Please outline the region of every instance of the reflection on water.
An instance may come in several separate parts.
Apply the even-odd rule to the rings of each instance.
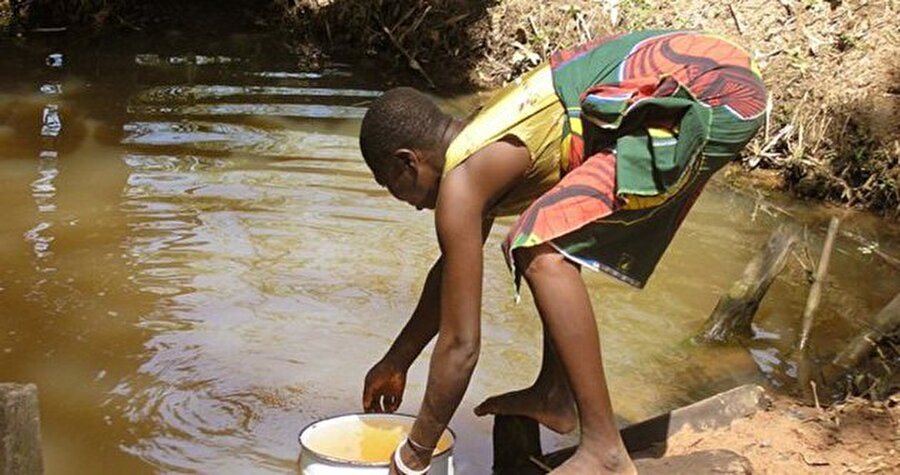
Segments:
[[[355,147],[360,115],[380,88],[361,72],[341,64],[314,71],[299,69],[288,55],[247,58],[226,49],[191,53],[129,42],[62,54],[50,41],[21,51],[0,44],[0,82],[9,94],[0,96],[0,196],[6,208],[0,230],[3,267],[0,272],[0,380],[34,381],[40,386],[48,473],[165,472],[244,473],[290,473],[297,457],[297,430],[317,418],[359,410],[363,375],[387,347],[414,305],[426,270],[436,256],[431,216],[394,201],[372,180]],[[797,373],[789,354],[807,289],[802,271],[793,266],[773,285],[757,319],[757,336],[748,348],[698,348],[686,343],[771,230],[785,217],[758,212],[756,199],[713,185],[698,203],[645,291],[637,292],[599,274],[585,273],[600,324],[616,411],[628,421],[643,418],[745,381],[789,382]],[[483,355],[471,388],[453,424],[459,438],[456,458],[461,473],[488,473],[490,420],[474,418],[470,409],[486,396],[529,384],[539,365],[540,329],[529,299],[516,306],[498,248],[509,220],[497,224],[487,245]],[[834,276],[819,316],[815,344],[823,353],[859,326],[896,292],[897,275],[854,241],[839,239],[833,261]],[[882,251],[898,255],[898,231],[859,216],[846,222],[843,228],[879,241]],[[402,411],[414,413],[424,388],[425,360],[413,366]],[[815,244],[820,243],[827,217],[816,209],[791,209],[809,225]],[[448,110],[464,110],[472,98],[446,99]]]
[[[144,115],[195,116],[241,116],[239,115],[301,117],[326,119],[339,118],[352,118],[361,119],[365,112],[365,108],[348,106],[311,104],[268,104],[264,103],[240,104],[215,103],[209,104],[180,106],[158,105],[133,105],[128,108],[129,113]]]

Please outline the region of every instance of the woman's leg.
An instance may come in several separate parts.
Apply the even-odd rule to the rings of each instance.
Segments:
[[[554,472],[559,474],[624,473],[636,473],[616,427],[602,364],[598,330],[588,294],[577,266],[566,259],[548,244],[516,250],[517,263],[528,283],[545,327],[557,352],[576,402],[581,429],[581,442],[574,456]]]
[[[543,334],[543,352],[541,369],[533,385],[528,388],[488,398],[474,409],[476,415],[483,416],[488,414],[503,415],[519,415],[531,418],[552,430],[559,433],[568,433],[575,429],[577,422],[574,400],[558,355],[553,344],[545,324]]]

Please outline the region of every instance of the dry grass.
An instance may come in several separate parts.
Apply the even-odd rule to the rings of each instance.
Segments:
[[[900,328],[894,333],[883,338],[874,349],[871,357],[847,376],[844,382],[845,393],[864,397],[871,400],[885,400],[894,395],[900,400]]]
[[[4,32],[11,26],[12,20],[12,14],[10,5],[9,0],[0,0],[0,32]]]
[[[98,30],[112,23],[124,21],[122,15],[135,11],[142,3],[135,0],[24,0],[15,1],[0,0],[0,18],[6,11],[7,25],[13,17],[10,5],[18,3],[17,12],[18,19],[21,24],[16,26],[26,29],[37,28],[58,27],[76,25]]]
[[[303,41],[311,42],[322,38],[329,47],[371,55],[381,54],[398,59],[397,65],[410,68],[432,85],[458,87],[473,86],[482,88],[498,86],[537,66],[554,50],[576,44],[604,31],[592,27],[596,20],[590,10],[597,3],[585,0],[544,4],[523,0],[484,1],[462,0],[400,0],[388,2],[377,0],[274,0],[275,5]]]

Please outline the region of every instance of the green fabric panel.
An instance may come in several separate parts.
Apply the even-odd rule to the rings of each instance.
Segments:
[[[670,32],[675,30],[647,30],[628,34],[605,43],[553,70],[554,86],[559,97],[567,108],[581,108],[581,94],[588,88],[595,85],[619,83],[618,70],[620,65],[631,51],[636,44],[646,39]]]
[[[621,117],[628,104],[628,99],[623,100],[606,100],[602,101],[596,100],[592,101],[586,100],[582,103],[582,114],[586,116],[594,116],[606,123],[612,124],[616,124]]]
[[[619,137],[615,140],[617,155],[617,192],[647,196],[652,196],[666,191],[675,184],[696,157],[707,141],[711,110],[690,98],[675,96],[644,99],[626,112],[619,129],[635,131]],[[656,146],[647,134],[645,126],[651,119],[672,118],[680,117],[678,134],[674,145]]]
[[[715,125],[710,131],[708,144],[704,151],[709,154],[715,155],[734,154],[740,151],[752,138],[764,122],[764,117],[748,120],[740,119],[724,107],[713,108],[712,120]]]
[[[765,120],[763,116],[750,120],[742,120],[726,109],[720,107],[713,109],[713,120],[714,126],[710,131],[710,137],[703,151],[708,165],[714,172],[736,158],[739,153],[754,136]]]
[[[656,169],[664,174],[668,171],[670,173],[674,171],[679,177],[681,168],[676,161],[677,139],[672,139],[663,143],[659,140],[651,136],[651,144],[650,149],[653,156],[653,162]],[[668,187],[672,184],[666,184],[666,180],[664,180],[664,186]]]
[[[676,167],[679,179],[681,174],[697,157],[700,151],[707,142],[711,125],[711,109],[697,102],[692,102],[679,124],[678,139],[675,152]]]
[[[651,140],[645,129],[636,133],[619,137],[616,141],[616,151],[617,155],[616,168],[617,193],[625,193],[641,195],[655,195],[659,193],[653,177],[653,155],[651,149]]]

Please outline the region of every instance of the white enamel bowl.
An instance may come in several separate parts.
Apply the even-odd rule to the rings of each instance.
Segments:
[[[365,427],[388,427],[393,435],[394,444],[399,443],[396,439],[397,434],[407,435],[415,419],[410,415],[392,414],[349,414],[335,417],[316,422],[303,429],[298,437],[301,447],[299,462],[301,475],[383,475],[388,473],[389,460],[371,461],[352,460],[353,456],[341,447],[360,447]],[[453,475],[452,451],[456,436],[447,428],[441,439],[440,448],[433,457],[429,475]]]

